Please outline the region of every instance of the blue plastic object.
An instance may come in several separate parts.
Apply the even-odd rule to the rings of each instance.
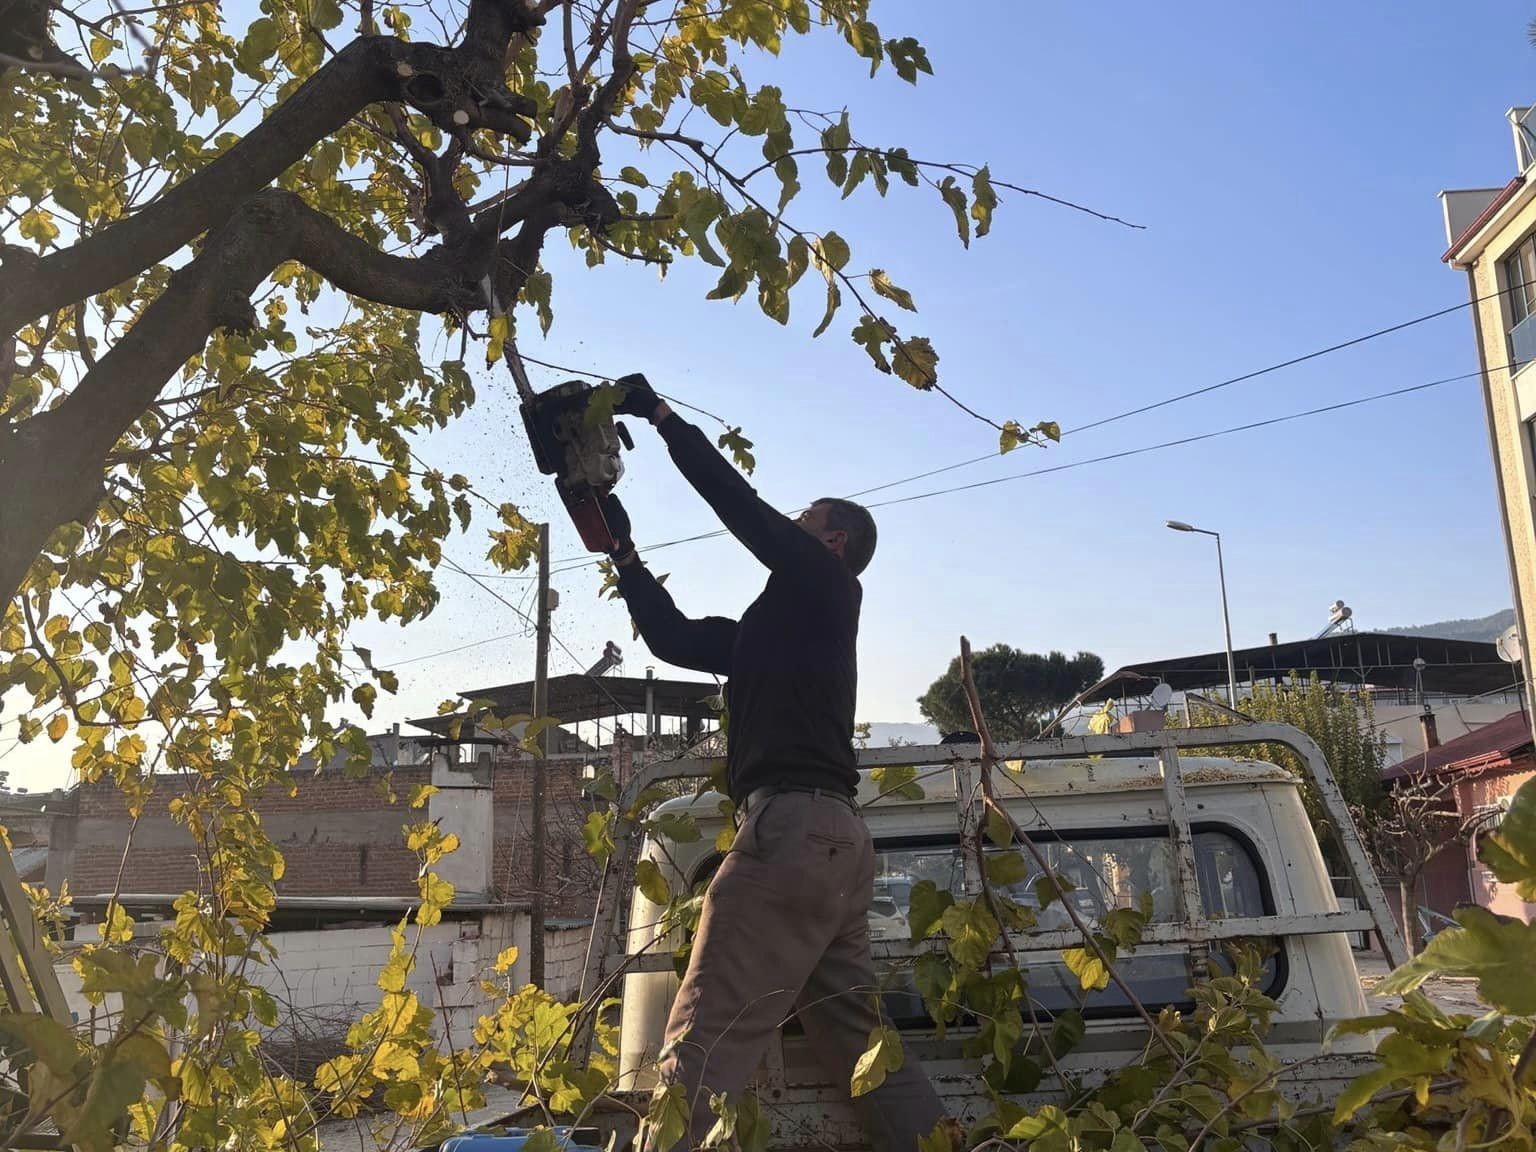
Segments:
[[[521,1152],[533,1134],[534,1129],[507,1129],[503,1135],[495,1135],[487,1133],[468,1133],[448,1138],[442,1144],[439,1152]],[[572,1147],[575,1129],[570,1127],[557,1127],[552,1130],[558,1145],[563,1149]]]

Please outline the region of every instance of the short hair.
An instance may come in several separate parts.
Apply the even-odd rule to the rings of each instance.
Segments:
[[[872,558],[877,544],[877,531],[873,517],[865,507],[848,500],[837,498],[822,498],[815,501],[815,506],[826,508],[826,528],[846,533],[843,559],[855,575],[862,574]]]

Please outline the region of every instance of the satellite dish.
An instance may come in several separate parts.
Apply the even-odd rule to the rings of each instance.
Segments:
[[[1159,709],[1166,708],[1173,696],[1173,689],[1165,682],[1160,681],[1151,691],[1150,696],[1152,704]]]
[[[1496,643],[1496,649],[1500,659],[1508,663],[1515,664],[1522,662],[1523,654],[1517,625],[1512,625],[1500,635]]]

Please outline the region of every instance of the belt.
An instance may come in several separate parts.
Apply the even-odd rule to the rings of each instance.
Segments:
[[[853,812],[858,813],[858,806],[854,797],[848,793],[835,789],[784,784],[763,786],[753,790],[745,799],[740,808],[740,813],[743,817],[754,808],[774,796],[784,794],[807,794],[816,799],[824,798],[834,800],[845,805]]]

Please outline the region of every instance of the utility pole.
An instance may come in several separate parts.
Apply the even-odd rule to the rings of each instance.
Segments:
[[[531,983],[542,988],[545,981],[545,869],[546,857],[545,798],[547,782],[547,758],[549,750],[549,728],[547,723],[539,733],[539,753],[534,757],[531,800],[532,846],[532,884],[529,951],[529,971]],[[536,627],[536,658],[532,710],[535,721],[542,721],[548,714],[548,660],[551,635],[549,573],[548,523],[539,525],[537,618]]]

